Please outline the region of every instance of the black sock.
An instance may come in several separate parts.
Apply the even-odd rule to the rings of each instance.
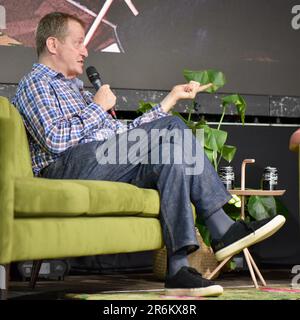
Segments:
[[[174,253],[169,253],[168,251],[168,275],[171,276],[175,275],[183,266],[189,266],[189,264],[187,256],[187,252],[186,248],[184,248]]]
[[[205,220],[205,224],[209,230],[209,231],[211,235],[212,239],[220,239],[226,232],[235,221],[230,218],[223,210],[222,208],[217,211],[211,215]]]

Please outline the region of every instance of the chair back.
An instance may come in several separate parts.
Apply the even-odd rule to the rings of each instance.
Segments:
[[[4,170],[12,169],[12,172],[15,177],[32,177],[33,175],[28,140],[26,130],[24,126],[23,121],[17,109],[4,97],[0,97],[0,118],[2,125],[0,128],[1,143],[9,144],[11,149],[13,150],[13,154],[5,152],[4,151],[0,153],[0,161]],[[10,126],[3,124],[8,122],[6,121],[10,122]]]

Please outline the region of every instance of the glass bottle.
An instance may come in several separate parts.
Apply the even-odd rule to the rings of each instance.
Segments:
[[[262,176],[261,186],[263,190],[275,190],[277,189],[278,181],[278,172],[277,168],[269,166],[264,169]]]
[[[220,178],[224,185],[227,190],[231,190],[234,189],[235,177],[234,171],[232,166],[225,166],[220,168],[218,173]]]

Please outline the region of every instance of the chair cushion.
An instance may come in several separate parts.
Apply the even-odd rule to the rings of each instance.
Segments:
[[[58,216],[62,217],[87,216],[111,216],[121,215],[130,216],[135,215],[156,217],[159,213],[159,196],[157,190],[143,189],[127,183],[104,181],[76,180],[65,180],[38,178],[35,177],[31,178],[15,178],[15,188],[14,205],[16,217],[31,217],[35,216],[48,217],[53,217]]]
[[[121,218],[115,217],[93,217],[43,218],[19,218],[14,220],[11,256],[9,261],[17,261],[58,258],[85,256],[88,255],[121,253],[160,249],[163,245],[162,233],[159,220],[155,218],[133,217],[125,216]]]
[[[89,192],[87,188],[78,184],[68,181],[44,179],[42,178],[15,178],[15,184],[14,205],[16,217],[35,216],[43,216],[47,217],[60,216],[76,216],[87,213],[89,209]]]
[[[80,185],[89,188],[90,204],[88,214],[91,215],[98,215],[99,213],[106,214],[111,214],[111,213],[124,215],[141,214],[144,216],[157,216],[159,212],[159,207],[160,205],[158,192],[156,190],[139,188],[128,183],[106,181],[84,180],[69,180]]]

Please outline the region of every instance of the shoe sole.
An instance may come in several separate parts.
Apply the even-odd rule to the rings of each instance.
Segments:
[[[172,296],[191,296],[195,297],[199,296],[203,297],[214,296],[218,296],[222,294],[223,292],[223,287],[219,285],[214,285],[210,286],[201,288],[174,288],[176,289],[170,288],[166,288],[165,291],[165,295]]]
[[[220,250],[215,253],[216,260],[221,261],[225,259],[238,253],[244,249],[269,237],[272,235],[282,227],[286,220],[284,216],[278,215],[269,222],[263,226],[247,236]]]

